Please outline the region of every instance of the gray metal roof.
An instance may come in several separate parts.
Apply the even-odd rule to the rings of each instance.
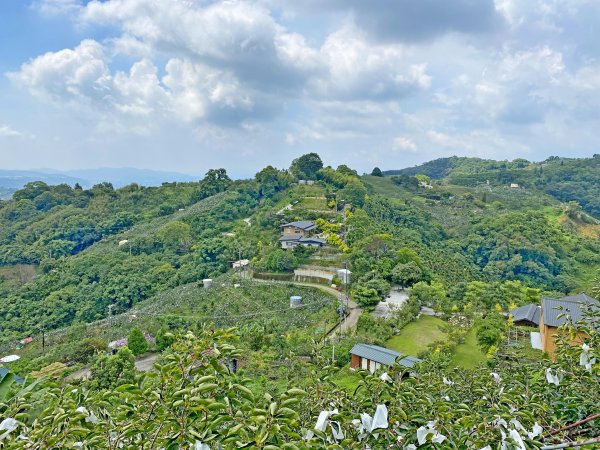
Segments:
[[[327,244],[325,240],[311,237],[305,237],[298,235],[284,235],[279,238],[279,241],[286,242],[312,243],[317,243],[323,245]]]
[[[310,243],[308,242],[317,243],[323,245],[327,244],[326,243],[326,241],[322,239],[310,237],[301,237],[299,241],[301,243]]]
[[[533,304],[528,304],[511,310],[511,314],[514,322],[528,321],[533,323],[539,325],[541,309],[540,306]]]
[[[550,326],[558,327],[568,322],[565,316],[559,318],[558,315],[566,315],[570,316],[572,322],[576,322],[584,320],[585,305],[590,305],[594,308],[600,308],[600,302],[597,300],[584,294],[580,294],[572,296],[568,296],[560,299],[556,299],[544,297],[542,299],[542,311],[544,324]]]
[[[279,238],[279,241],[299,241],[301,238],[301,236],[299,235],[284,235]]]
[[[417,363],[422,361],[415,357],[402,355],[402,354],[393,350],[374,345],[357,343],[351,350],[350,353],[376,362],[381,364],[390,365],[394,364],[396,361],[405,367],[412,368]]]
[[[283,227],[287,227],[291,226],[295,227],[308,231],[312,229],[316,228],[316,224],[314,222],[310,221],[297,221],[293,222],[287,223],[281,226]]]
[[[399,364],[408,368],[412,368],[416,364],[422,362],[422,360],[413,356],[407,356],[397,361]]]

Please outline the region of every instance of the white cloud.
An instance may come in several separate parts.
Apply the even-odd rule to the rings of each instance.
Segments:
[[[253,154],[257,164],[294,153],[314,150],[344,158],[360,170],[365,160],[380,166],[376,158],[388,158],[389,164],[406,164],[455,153],[505,158],[509,152],[534,152],[544,155],[576,150],[578,155],[598,148],[597,130],[600,125],[600,44],[592,30],[597,29],[600,3],[590,0],[483,0],[471,9],[472,1],[400,0],[392,8],[387,1],[331,0],[296,2],[285,0],[92,0],[36,0],[29,11],[41,13],[48,26],[64,26],[57,13],[72,21],[75,34],[88,38],[45,54],[22,55],[21,67],[7,76],[29,93],[7,107],[12,116],[0,120],[40,135],[39,127],[50,127],[45,143],[58,136],[72,148],[56,145],[55,150],[67,153],[81,147],[74,138],[76,128],[87,139],[96,125],[95,141],[104,144],[104,136],[112,131],[112,145],[130,151],[136,140],[164,136],[155,156],[174,141],[198,149],[201,161],[216,157],[222,152]],[[29,127],[30,106],[37,108],[49,121]],[[272,147],[284,149],[274,157]],[[437,14],[421,14],[434,8]]]
[[[9,73],[8,77],[17,84],[27,88],[34,94],[61,101],[102,98],[109,87],[110,75],[103,47],[97,42],[87,38],[74,49],[66,49],[56,52],[49,52],[22,65],[21,70],[17,72]]]
[[[393,144],[393,148],[396,150],[412,152],[417,152],[417,145],[410,139],[406,137],[402,136],[398,136],[394,138]]]
[[[10,126],[6,125],[0,125],[0,137],[23,137],[22,133],[19,132],[11,128]]]
[[[36,10],[45,15],[51,16],[72,13],[78,12],[81,8],[81,4],[79,0],[36,0],[31,4],[32,9]]]
[[[358,99],[368,99],[372,101],[395,101],[430,86],[431,78],[426,72],[426,65],[421,63],[412,63],[409,57],[409,53],[401,44],[385,45],[369,43],[361,31],[351,26],[347,26],[328,36],[320,51],[327,71],[324,75],[311,81],[316,91],[320,96],[347,100]]]

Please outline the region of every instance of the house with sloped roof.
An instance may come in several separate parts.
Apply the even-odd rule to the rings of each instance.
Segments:
[[[316,229],[316,224],[311,221],[295,221],[297,222],[292,222],[282,225],[282,236],[278,239],[281,244],[281,248],[286,249],[292,248],[298,245],[301,245],[309,247],[321,247],[326,245],[326,241],[312,236]]]
[[[556,335],[560,332],[559,328],[569,321],[574,323],[586,320],[586,310],[589,308],[600,309],[600,302],[597,300],[585,294],[580,294],[569,296],[558,299],[542,297],[542,301],[539,326],[542,346],[542,350],[546,352],[553,358],[556,348],[555,339]],[[573,345],[581,345],[586,336],[580,331],[577,336],[572,342]]]
[[[396,351],[375,345],[368,344],[356,343],[350,351],[351,358],[350,367],[354,369],[359,369],[368,370],[373,373],[382,367],[387,367],[398,364],[408,369],[413,368],[416,364],[422,361],[418,358],[411,356],[404,355]]]
[[[287,249],[292,248],[298,245],[301,245],[309,247],[322,247],[326,245],[326,241],[322,239],[311,237],[306,237],[295,235],[283,235],[279,240],[283,249]]]
[[[312,221],[297,221],[288,223],[282,225],[282,233],[284,236],[289,235],[298,235],[302,236],[307,237],[313,234],[316,229],[316,224]]]
[[[514,325],[521,326],[535,327],[535,328],[539,327],[541,311],[541,306],[533,304],[529,304],[514,309],[510,311],[513,321]]]

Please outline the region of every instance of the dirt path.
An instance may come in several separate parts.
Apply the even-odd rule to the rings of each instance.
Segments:
[[[293,209],[293,205],[292,204],[288,204],[278,211],[277,212],[276,214],[278,215],[282,215],[287,210],[291,210]]]

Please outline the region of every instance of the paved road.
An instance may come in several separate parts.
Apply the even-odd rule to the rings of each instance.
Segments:
[[[393,316],[394,310],[399,309],[404,304],[408,297],[408,293],[404,290],[397,286],[393,286],[393,287],[386,301],[381,301],[376,307],[373,313],[374,317],[388,318]]]

